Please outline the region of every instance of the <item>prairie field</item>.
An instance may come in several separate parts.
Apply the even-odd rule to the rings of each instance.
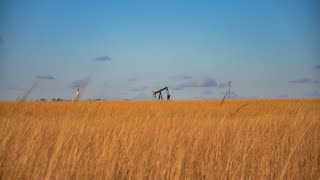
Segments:
[[[231,100],[227,99],[221,107],[221,100],[182,100],[160,101],[139,101],[123,100],[103,101],[23,102],[0,102],[0,179],[132,179],[320,179],[320,99],[309,99]]]

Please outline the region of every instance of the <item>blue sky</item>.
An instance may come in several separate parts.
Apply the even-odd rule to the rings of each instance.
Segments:
[[[320,97],[320,23],[319,16],[320,4],[313,0],[295,0],[205,1],[177,1],[173,0],[149,1],[108,0],[98,1],[31,0],[27,1],[16,0],[7,1],[0,1],[0,99],[15,99],[22,96],[37,81],[37,86],[29,97],[30,99],[49,98],[60,98],[73,99],[77,85],[82,87],[84,79],[91,78],[83,94],[83,98],[127,99],[151,99],[153,91],[168,85],[172,99],[222,98],[226,90],[226,84],[230,79],[233,98],[244,98],[305,97]]]

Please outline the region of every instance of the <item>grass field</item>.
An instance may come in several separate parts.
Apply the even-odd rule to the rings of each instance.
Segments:
[[[126,100],[120,101],[38,102],[0,102],[0,179],[63,179],[67,178],[80,179],[165,179],[265,179],[320,179],[320,99],[289,99],[287,100],[226,100],[222,106],[218,100],[133,101]]]

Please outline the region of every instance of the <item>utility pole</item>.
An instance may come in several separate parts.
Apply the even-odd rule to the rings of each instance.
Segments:
[[[229,81],[228,84],[228,97],[230,100],[230,91],[231,81]]]

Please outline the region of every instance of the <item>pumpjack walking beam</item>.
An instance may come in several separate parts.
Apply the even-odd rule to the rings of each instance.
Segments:
[[[166,88],[163,88],[157,91],[153,91],[153,95],[155,98],[157,94],[159,94],[158,99],[158,100],[162,99],[160,100],[164,99],[162,97],[162,93],[161,92],[165,90],[166,90],[167,96],[167,100],[170,100],[170,96],[169,92],[168,87],[164,87]]]

